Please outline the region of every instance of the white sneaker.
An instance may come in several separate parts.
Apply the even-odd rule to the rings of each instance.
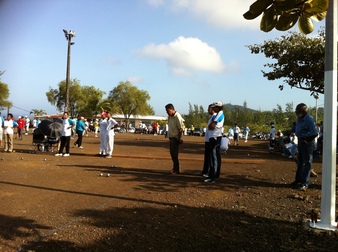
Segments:
[[[78,148],[82,149],[84,147],[80,146]]]
[[[62,154],[60,153],[56,153],[55,156],[62,156]]]
[[[63,157],[67,157],[71,155],[69,153],[65,153],[64,155],[63,153]]]

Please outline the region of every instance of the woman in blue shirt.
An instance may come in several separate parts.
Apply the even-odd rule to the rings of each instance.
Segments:
[[[84,117],[81,117],[78,121],[77,119],[76,126],[76,133],[78,137],[78,138],[74,144],[76,146],[78,146],[78,148],[83,148],[82,145],[82,140],[84,131],[86,127],[85,123],[84,122]]]

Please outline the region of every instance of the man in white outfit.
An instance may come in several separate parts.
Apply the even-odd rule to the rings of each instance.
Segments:
[[[100,150],[99,155],[104,156],[106,155],[107,151],[106,137],[107,133],[107,114],[106,112],[102,112],[101,114],[101,118],[99,122],[100,132]]]
[[[107,140],[106,145],[107,147],[106,158],[112,158],[112,156],[114,145],[114,136],[115,134],[113,129],[119,126],[116,120],[113,119],[111,113],[109,112],[107,112],[107,127],[106,138]]]

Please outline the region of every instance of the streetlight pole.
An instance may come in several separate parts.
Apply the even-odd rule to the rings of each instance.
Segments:
[[[69,94],[70,76],[70,63],[71,49],[71,45],[72,45],[75,43],[70,41],[74,36],[75,38],[75,31],[71,30],[68,32],[67,30],[63,29],[66,39],[68,43],[67,56],[67,61],[66,80],[66,96],[65,107],[65,111],[69,112]]]

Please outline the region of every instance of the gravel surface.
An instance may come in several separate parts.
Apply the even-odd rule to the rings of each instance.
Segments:
[[[319,176],[311,178],[311,184],[306,193],[288,186],[294,179],[296,168],[294,160],[283,157],[278,153],[268,153],[267,141],[251,140],[238,146],[231,145],[229,151],[223,155],[221,178],[214,184],[204,183],[202,178],[196,174],[202,169],[204,145],[204,138],[185,136],[180,155],[182,174],[172,176],[169,172],[172,165],[168,149],[169,141],[162,136],[131,134],[116,134],[113,159],[106,159],[97,155],[99,148],[99,140],[90,133],[88,137],[84,137],[83,149],[71,148],[71,157],[55,157],[54,153],[35,151],[31,135],[25,137],[23,141],[15,140],[15,153],[0,153],[0,251],[168,251],[337,251],[338,243],[338,233],[310,228],[309,222],[312,210],[320,217],[321,191],[321,159],[315,159],[314,167]]]

